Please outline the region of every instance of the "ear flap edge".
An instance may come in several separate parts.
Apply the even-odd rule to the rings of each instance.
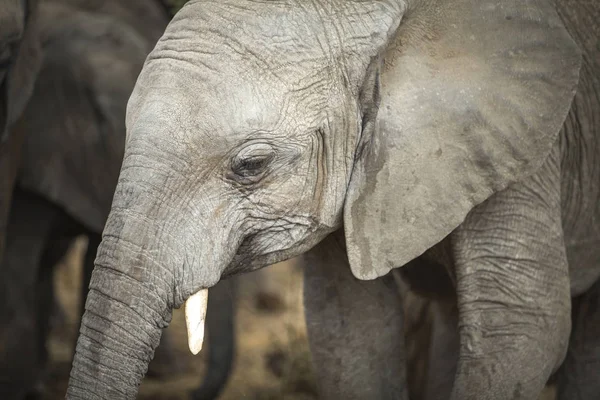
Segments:
[[[352,272],[358,279],[374,279],[414,259],[441,240],[462,223],[471,209],[504,188],[535,173],[546,159],[568,113],[578,80],[580,52],[562,24],[551,3],[544,0],[531,1],[526,4],[516,0],[506,0],[500,7],[495,1],[487,0],[474,5],[469,0],[459,0],[452,2],[438,1],[439,7],[412,13],[427,22],[407,20],[399,29],[395,44],[388,49],[382,80],[382,99],[367,150],[357,158],[348,188],[344,212],[344,228]],[[444,21],[445,26],[434,26],[437,21]]]

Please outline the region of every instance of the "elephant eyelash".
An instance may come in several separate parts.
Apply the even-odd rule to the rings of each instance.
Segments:
[[[234,171],[240,175],[244,176],[249,175],[253,175],[258,173],[265,168],[269,160],[267,157],[262,157],[250,157],[239,161],[238,165],[234,165]]]
[[[265,155],[258,155],[241,158],[236,158],[232,161],[230,178],[237,182],[245,185],[254,184],[264,177],[268,169],[269,165],[274,158],[274,154],[269,154]]]

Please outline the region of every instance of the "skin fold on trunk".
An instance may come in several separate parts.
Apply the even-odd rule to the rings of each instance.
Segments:
[[[232,258],[214,236],[202,234],[209,227],[196,221],[207,221],[206,217],[187,207],[184,198],[181,203],[167,204],[152,194],[156,185],[164,185],[163,180],[168,178],[168,168],[156,166],[158,172],[150,177],[138,175],[145,170],[137,167],[137,155],[126,154],[111,213],[107,221],[93,271],[72,369],[67,397],[71,399],[134,399],[164,330],[170,322],[173,308],[180,308],[188,298],[187,310],[194,310],[195,319],[187,317],[191,328],[191,349],[200,349],[207,301],[206,290],[201,290],[199,295],[192,296],[200,288],[209,289],[218,281],[218,273]],[[216,265],[214,275],[206,268],[190,269],[199,272],[195,275],[186,267],[190,265]],[[191,212],[199,218],[188,218]],[[173,210],[182,211],[174,215]]]
[[[143,271],[144,265],[154,262],[139,243],[126,243],[112,235],[115,228],[128,226],[119,215],[114,214],[107,225],[102,243],[99,249],[86,303],[86,311],[82,319],[79,338],[73,363],[67,398],[89,398],[91,392],[98,399],[124,399],[135,398],[139,385],[146,373],[148,365],[160,340],[162,330],[168,326],[171,316],[172,305],[166,300],[173,297],[172,275],[164,268],[165,275],[152,279],[145,278]],[[129,380],[124,382],[126,376]]]

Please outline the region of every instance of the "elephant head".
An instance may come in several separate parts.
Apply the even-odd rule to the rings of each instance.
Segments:
[[[125,113],[127,102],[146,57],[155,43],[115,15],[97,12],[92,12],[61,2],[48,2],[40,5],[38,30],[44,59],[33,94],[23,113],[23,120],[19,127],[25,134],[18,180],[21,186],[42,196],[65,209],[66,212],[93,232],[101,232],[108,216],[123,156],[125,137]],[[163,29],[167,24],[166,15],[163,19]]]
[[[191,351],[196,352],[201,348],[207,288],[228,275],[259,268],[303,253],[336,229],[344,229],[352,271],[358,279],[374,279],[420,255],[459,225],[470,209],[501,189],[534,173],[547,156],[568,111],[578,78],[580,53],[562,25],[551,3],[544,0],[518,1],[429,0],[295,1],[191,1],[175,16],[146,62],[128,104],[126,149],[117,189],[96,261],[71,376],[68,397],[133,398],[172,310],[185,302]]]

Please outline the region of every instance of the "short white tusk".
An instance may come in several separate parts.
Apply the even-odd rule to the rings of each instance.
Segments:
[[[201,351],[203,343],[208,299],[208,289],[203,289],[194,294],[186,301],[185,308],[185,314],[188,337],[188,343],[190,351],[195,355]]]

